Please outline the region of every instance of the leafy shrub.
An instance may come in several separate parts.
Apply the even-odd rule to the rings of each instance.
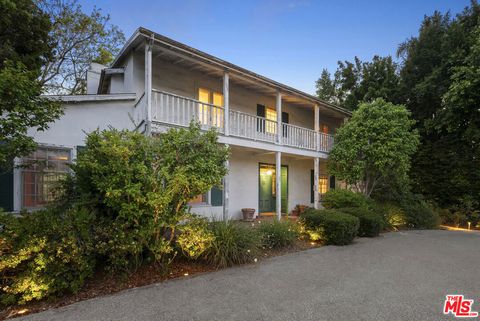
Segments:
[[[267,222],[260,224],[258,230],[261,236],[262,245],[267,248],[271,249],[285,247],[293,244],[299,235],[298,227],[288,221],[283,222],[275,220],[271,222]]]
[[[378,214],[367,208],[363,207],[359,208],[342,208],[338,210],[342,212],[359,218],[360,223],[358,233],[359,236],[373,237],[378,236],[383,229],[384,225],[383,218]]]
[[[401,206],[404,212],[406,217],[407,225],[412,228],[424,229],[428,229],[437,228],[440,223],[440,218],[438,214],[429,204],[425,202],[421,196],[413,195],[406,199],[402,200]]]
[[[307,231],[314,240],[319,239],[324,240],[326,244],[341,245],[345,245],[350,244],[358,233],[359,225],[359,219],[351,215],[333,209],[327,210],[320,210],[308,209],[300,218],[302,223]]]
[[[210,228],[214,236],[214,239],[210,248],[206,250],[205,255],[206,259],[217,267],[223,267],[251,262],[254,260],[260,245],[260,241],[259,234],[254,230],[229,221],[230,222],[214,222],[210,224]]]
[[[476,210],[471,207],[467,206],[453,206],[455,207],[447,208],[433,207],[433,210],[438,213],[441,219],[441,223],[447,225],[468,228],[478,228],[480,224],[480,211]]]
[[[226,173],[225,161],[228,157],[228,148],[217,145],[217,133],[213,130],[202,133],[199,125],[192,123],[188,129],[172,129],[158,137],[147,137],[139,133],[115,130],[95,131],[87,136],[85,150],[78,155],[77,163],[72,166],[75,173],[78,199],[92,207],[97,211],[99,217],[96,225],[96,246],[98,253],[102,255],[107,267],[113,270],[126,270],[135,268],[145,260],[152,260],[161,267],[167,267],[176,253],[173,243],[177,234],[176,229],[186,217],[188,201],[197,195],[207,192],[211,187],[219,183]]]
[[[214,239],[214,235],[208,228],[208,222],[206,218],[196,216],[192,216],[185,221],[187,222],[177,227],[180,232],[176,239],[176,243],[180,248],[183,254],[187,257],[192,259],[196,259],[200,257],[205,251],[209,249]]]
[[[407,226],[407,218],[404,210],[400,207],[391,203],[384,203],[386,204],[381,204],[377,206],[377,207],[382,214],[384,223],[385,223],[385,228],[391,230],[397,230],[403,228]]]
[[[94,219],[93,215],[85,209],[71,209],[65,212],[58,212],[51,209],[47,209],[30,213],[23,213],[17,217],[10,214],[0,214],[0,265],[0,296],[3,304],[23,303],[33,300],[38,300],[50,295],[78,291],[86,280],[93,272],[95,262],[93,252],[93,241],[90,228]]]
[[[323,197],[323,206],[328,209],[350,208],[353,207],[367,207],[371,205],[371,201],[362,194],[353,192],[349,190],[343,189],[334,189],[328,191]]]

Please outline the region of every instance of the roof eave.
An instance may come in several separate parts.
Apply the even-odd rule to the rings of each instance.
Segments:
[[[123,57],[133,46],[137,42],[138,38],[142,37],[146,40],[152,38],[152,35],[154,41],[168,45],[195,55],[214,64],[223,69],[243,74],[254,79],[265,83],[275,88],[297,95],[315,103],[319,104],[350,117],[352,112],[346,109],[321,100],[314,96],[289,86],[283,84],[263,76],[231,63],[211,55],[174,40],[142,27],[139,27],[128,40],[111,65],[111,68],[115,68],[117,64]]]

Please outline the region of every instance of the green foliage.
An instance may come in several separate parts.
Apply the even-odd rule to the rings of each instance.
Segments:
[[[349,190],[343,189],[333,189],[335,190],[330,190],[322,196],[323,206],[328,209],[334,209],[354,207],[369,207],[373,202],[362,194],[354,192]]]
[[[406,178],[410,167],[410,158],[417,148],[418,142],[418,136],[416,132],[411,130],[413,122],[410,118],[410,114],[404,106],[385,102],[383,99],[378,99],[370,103],[363,103],[353,114],[349,122],[340,128],[335,136],[335,143],[329,157],[329,173],[351,185],[366,196],[370,195],[380,182],[392,177]]]
[[[408,40],[400,46],[399,53],[403,61],[400,86],[402,98],[416,120],[422,143],[413,160],[412,173],[413,188],[415,193],[420,193],[443,208],[451,208],[452,212],[457,208],[468,206],[472,201],[476,210],[480,209],[480,174],[478,170],[480,163],[480,149],[479,140],[480,116],[478,112],[479,90],[479,38],[480,6],[477,1],[472,1],[469,7],[455,17],[437,12],[430,16],[426,16],[420,27],[418,35]]]
[[[14,157],[19,157],[24,156],[35,150],[36,146],[33,138],[27,135],[27,130],[31,127],[36,127],[36,131],[42,131],[48,129],[48,125],[62,114],[61,106],[57,102],[41,97],[41,88],[38,82],[34,78],[35,71],[27,71],[21,63],[15,64],[6,61],[5,67],[0,70],[0,140],[3,142],[0,145],[0,166],[12,166],[11,163]]]
[[[15,1],[5,0],[0,2],[0,12],[2,12],[0,19],[0,142],[0,167],[5,168],[11,167],[13,158],[27,155],[37,148],[33,138],[27,135],[27,130],[32,127],[39,131],[48,130],[48,124],[58,118],[62,113],[60,105],[54,101],[40,97],[43,88],[37,79],[44,61],[51,56],[51,40],[49,36],[51,25],[47,15],[38,7],[36,2],[29,0],[21,0]]]
[[[377,207],[382,214],[386,229],[398,230],[403,228],[407,226],[407,219],[406,215],[404,211],[400,206],[389,203],[385,203],[377,206]]]
[[[380,181],[374,197],[383,201],[397,202],[411,192],[410,182],[414,193],[422,194],[429,200],[454,212],[459,208],[468,208],[472,203],[476,211],[480,209],[480,155],[480,116],[478,106],[480,89],[478,72],[480,51],[480,4],[475,0],[454,18],[448,13],[435,12],[429,16],[425,16],[419,28],[418,34],[399,45],[397,55],[402,62],[397,66],[387,58],[374,58],[370,64],[369,72],[365,72],[364,63],[357,58],[352,62],[340,62],[333,80],[326,70],[317,82],[317,93],[322,98],[346,108],[355,110],[361,102],[367,102],[377,97],[382,97],[389,102],[405,104],[416,123],[415,127],[420,135],[420,146],[412,158],[411,180],[392,175],[387,179]]]
[[[279,248],[288,246],[292,245],[299,236],[299,231],[297,225],[287,221],[282,222],[276,220],[272,222],[266,222],[259,224],[258,230],[261,236],[262,245],[269,249]]]
[[[91,227],[94,221],[94,215],[87,210],[78,208],[62,212],[49,209],[28,213],[24,213],[17,217],[10,214],[0,213],[0,223],[3,227],[0,231],[0,296],[3,304],[23,303],[33,300],[38,300],[47,296],[67,292],[75,292],[79,290],[87,277],[91,275],[94,267],[93,240],[91,232]]]
[[[441,223],[446,225],[472,229],[475,228],[480,228],[480,211],[471,206],[454,207],[446,209],[436,206],[432,209],[437,212],[441,219]]]
[[[54,47],[54,55],[47,59],[39,80],[49,93],[56,94],[84,94],[86,90],[86,73],[91,62],[95,61],[102,64],[109,64],[125,42],[125,37],[118,27],[111,24],[109,15],[104,15],[101,10],[95,7],[90,13],[85,12],[77,0],[58,1],[54,0],[45,0],[40,2],[42,10],[50,15],[52,26],[51,37],[55,40]]]
[[[219,268],[230,266],[236,264],[242,264],[254,261],[258,252],[261,241],[259,235],[254,229],[247,227],[229,221],[227,222],[215,222],[211,223],[210,228],[214,236],[214,239],[210,248],[206,251],[205,256],[207,261]]]
[[[213,130],[202,133],[197,124],[193,124],[187,129],[172,129],[156,138],[149,138],[139,133],[111,130],[100,132],[96,131],[88,135],[85,150],[78,156],[76,164],[72,166],[77,182],[77,191],[79,200],[95,209],[99,216],[96,226],[96,245],[99,253],[105,256],[107,266],[115,270],[123,270],[137,267],[146,258],[166,267],[176,252],[173,243],[178,225],[187,217],[188,201],[195,196],[206,192],[213,186],[220,183],[226,172],[224,164],[228,156],[228,148],[217,144],[217,133]]]
[[[51,56],[51,52],[52,40],[49,35],[52,26],[47,14],[40,9],[37,5],[37,1],[27,0],[2,0],[0,3],[0,12],[2,13],[0,17],[0,69],[5,68],[5,61],[13,62],[14,64],[19,63],[26,69],[33,72],[32,79],[35,79],[39,73],[44,61]]]
[[[342,208],[338,210],[342,212],[357,217],[359,220],[359,227],[358,234],[359,236],[372,237],[378,236],[383,229],[384,225],[383,219],[381,215],[365,207],[356,207],[352,208]]]
[[[412,228],[423,229],[430,229],[437,228],[440,223],[440,218],[438,214],[421,196],[417,195],[411,195],[410,197],[403,200],[400,205],[402,208],[405,214],[407,225]]]
[[[321,75],[321,76],[316,82],[316,86],[317,90],[316,93],[318,98],[327,102],[335,103],[335,84],[333,80],[331,78],[330,74],[327,69],[323,69]]]
[[[301,222],[304,226],[307,232],[313,240],[323,240],[326,244],[341,245],[345,245],[350,244],[358,233],[360,221],[357,217],[347,214],[335,209],[323,210],[307,209],[300,217]]]
[[[193,215],[188,218],[186,222],[178,226],[179,234],[176,239],[176,243],[180,248],[183,254],[190,259],[198,259],[204,252],[210,248],[214,238],[213,233],[209,229],[207,219]]]
[[[382,98],[390,102],[397,102],[399,77],[397,71],[397,65],[390,56],[384,57],[374,56],[371,62],[363,62],[356,56],[353,62],[345,61],[338,61],[338,67],[332,80],[327,70],[322,71],[321,78],[317,80],[316,84],[318,97],[328,102],[336,104],[350,110],[356,110],[361,102],[369,102],[377,98]]]

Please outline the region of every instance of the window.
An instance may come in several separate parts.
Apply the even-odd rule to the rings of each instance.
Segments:
[[[319,179],[319,188],[318,192],[321,194],[325,194],[328,190],[328,177],[326,176],[320,176]]]
[[[277,119],[277,113],[275,109],[270,108],[266,108],[266,120],[267,118],[266,127],[266,132],[271,134],[275,134],[276,125]]]
[[[213,186],[209,192],[199,195],[198,195],[188,202],[188,205],[192,206],[201,205],[222,206],[223,204],[223,190],[221,187]]]
[[[223,107],[223,94],[221,93],[212,91],[208,89],[202,88],[198,88],[198,100],[204,104],[199,104],[198,109],[199,120],[201,124],[206,125],[210,125],[218,128],[223,127],[223,109],[218,107]]]
[[[198,195],[189,201],[189,205],[204,205],[208,204],[208,193],[206,193]]]
[[[22,196],[24,208],[32,208],[41,207],[53,199],[53,189],[61,178],[65,177],[69,170],[68,165],[70,161],[70,150],[66,149],[48,148],[40,147],[32,154],[22,159],[22,179],[23,187]]]

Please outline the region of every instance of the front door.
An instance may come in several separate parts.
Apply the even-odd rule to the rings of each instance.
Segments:
[[[275,179],[276,181],[276,174],[275,165],[267,164],[260,164],[259,171],[259,213],[276,212],[276,200],[277,196]],[[288,204],[288,166],[282,166],[281,171],[281,193],[282,201],[281,199],[282,210],[283,214],[287,212]]]

